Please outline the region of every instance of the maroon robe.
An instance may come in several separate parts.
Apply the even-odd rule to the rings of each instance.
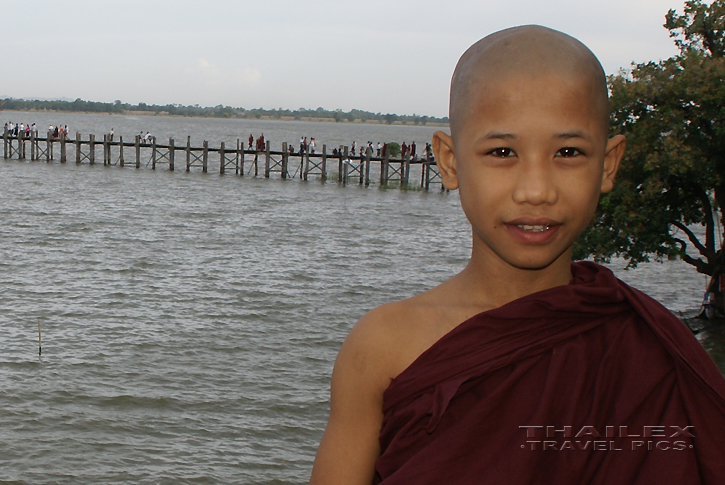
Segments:
[[[422,354],[392,382],[384,394],[384,418],[379,439],[382,454],[376,462],[375,483],[391,484],[651,484],[725,484],[725,379],[689,329],[660,304],[617,279],[607,268],[583,261],[572,265],[573,280],[569,285],[542,291],[473,317],[453,329]]]

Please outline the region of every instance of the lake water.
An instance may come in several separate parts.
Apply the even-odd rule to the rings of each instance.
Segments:
[[[0,160],[0,337],[3,343],[0,358],[0,480],[32,483],[305,483],[327,418],[329,377],[336,352],[353,323],[372,307],[424,291],[460,270],[467,261],[471,238],[455,193],[408,191],[310,182],[112,167]],[[71,125],[71,130],[100,135],[111,129],[128,137],[142,130],[183,139],[188,133],[215,144],[263,132],[273,143],[298,140],[300,135],[312,136],[332,146],[364,141],[427,141],[435,128],[371,125],[3,112],[4,120]],[[695,312],[699,307],[706,280],[682,262],[651,263],[624,273],[621,260],[612,264],[620,277],[654,296],[674,311]],[[723,333],[717,326],[700,332],[701,342],[723,365]],[[42,357],[38,358],[37,323],[42,326]]]

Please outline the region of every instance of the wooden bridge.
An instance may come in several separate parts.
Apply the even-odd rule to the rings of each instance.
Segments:
[[[155,138],[145,143],[138,134],[132,142],[124,142],[121,136],[115,141],[111,135],[106,135],[99,142],[92,133],[84,140],[79,132],[73,140],[62,134],[57,137],[38,137],[36,132],[12,134],[6,128],[3,133],[4,159],[55,161],[58,150],[60,164],[73,160],[78,164],[96,164],[97,149],[101,149],[101,156],[97,161],[105,166],[134,167],[138,169],[149,167],[153,170],[163,166],[171,171],[177,170],[179,162],[187,171],[199,169],[206,174],[212,165],[218,166],[219,175],[233,172],[240,176],[259,176],[261,171],[266,178],[278,173],[281,179],[318,177],[324,183],[328,178],[329,168],[336,165],[338,182],[344,185],[354,183],[370,186],[372,174],[380,186],[398,186],[403,189],[419,187],[428,190],[437,185],[444,190],[436,162],[431,159],[411,158],[409,154],[399,159],[392,159],[387,152],[382,157],[374,156],[370,147],[356,156],[351,154],[348,146],[340,146],[335,155],[327,154],[327,146],[323,144],[321,153],[314,153],[309,150],[291,151],[286,142],[282,143],[280,152],[271,150],[271,143],[267,140],[264,151],[246,147],[238,139],[235,146],[227,147],[223,141],[218,148],[209,147],[208,141],[204,141],[201,147],[191,147],[191,138],[187,137],[185,145],[177,145],[172,137],[167,144],[159,144]]]

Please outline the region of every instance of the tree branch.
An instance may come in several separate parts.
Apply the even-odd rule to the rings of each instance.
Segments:
[[[710,250],[701,244],[696,235],[685,225],[678,221],[675,221],[671,223],[677,227],[684,232],[688,237],[691,242],[698,251],[710,261],[715,258],[715,252]]]
[[[701,273],[712,276],[709,264],[699,258],[696,259],[688,255],[686,252],[687,245],[685,241],[674,237],[675,242],[677,242],[680,246],[680,256],[683,261],[691,265],[695,266],[698,272]]]

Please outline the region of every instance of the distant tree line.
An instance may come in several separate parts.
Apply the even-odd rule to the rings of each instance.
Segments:
[[[188,106],[178,104],[158,105],[149,105],[143,102],[136,105],[124,103],[119,100],[109,103],[86,101],[79,98],[74,101],[50,100],[29,100],[10,98],[0,100],[0,109],[24,111],[37,110],[122,114],[130,111],[135,112],[147,112],[157,114],[196,117],[236,118],[259,119],[263,117],[276,119],[289,118],[299,120],[304,118],[331,119],[337,122],[360,122],[375,121],[389,124],[398,123],[418,125],[424,125],[430,122],[435,123],[448,123],[448,117],[441,118],[416,114],[406,115],[376,113],[354,109],[347,112],[340,110],[327,110],[322,108],[312,109],[300,108],[296,110],[282,109],[266,109],[260,108],[248,109],[219,105],[212,107],[202,107],[198,105]]]

